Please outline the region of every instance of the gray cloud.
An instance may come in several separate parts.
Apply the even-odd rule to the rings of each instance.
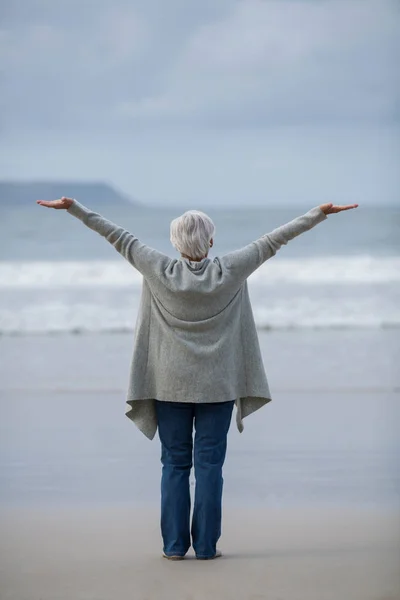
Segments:
[[[396,4],[389,1],[361,0],[309,2],[291,2],[254,0],[213,2],[145,0],[141,1],[109,0],[98,2],[20,0],[3,3],[0,36],[1,71],[3,75],[2,112],[2,131],[25,129],[125,130],[129,128],[163,126],[254,127],[312,122],[363,121],[385,121],[397,119],[399,83],[396,57],[399,53],[400,21]]]
[[[146,119],[199,120],[203,123],[259,126],[265,124],[300,123],[305,121],[370,120],[383,120],[396,118],[399,81],[396,57],[400,36],[399,20],[395,20],[391,4],[374,2],[345,2],[300,3],[264,2],[256,0],[237,4],[235,12],[226,18],[203,27],[191,37],[182,54],[169,71],[165,86],[159,95],[146,97],[121,106],[120,110],[133,118]]]
[[[400,144],[398,99],[400,87],[398,69],[400,21],[398,2],[386,0],[97,0],[3,0],[0,4],[0,178],[106,179],[144,202],[179,204],[191,207],[220,203],[311,203],[321,200],[381,203],[398,201]]]
[[[120,124],[122,130],[127,124],[118,115],[118,105],[157,95],[162,92],[165,74],[195,30],[211,20],[220,16],[228,2],[223,1],[213,8],[213,2],[201,2],[201,12],[197,2],[178,2],[106,0],[99,2],[25,0],[18,3],[8,2],[2,16],[0,34],[0,64],[3,75],[3,128],[48,127],[61,129],[65,127],[114,128]]]

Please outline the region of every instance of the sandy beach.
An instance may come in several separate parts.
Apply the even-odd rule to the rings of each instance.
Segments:
[[[260,340],[274,401],[246,421],[242,435],[231,426],[225,467],[223,535],[219,543],[224,557],[215,561],[196,561],[191,550],[183,563],[172,563],[163,559],[159,523],[160,450],[158,438],[149,443],[124,415],[124,388],[130,360],[131,336],[124,335],[0,337],[0,405],[2,413],[0,424],[0,600],[205,600],[400,600],[400,533],[399,452],[399,372],[400,345],[396,331],[261,333]]]
[[[183,562],[174,563],[162,558],[157,512],[132,507],[128,508],[114,507],[105,508],[1,511],[0,534],[2,541],[1,580],[1,600],[106,600],[125,599],[140,600],[203,600],[208,597],[217,600],[394,600],[400,599],[400,581],[399,514],[387,511],[335,509],[315,510],[278,509],[225,511],[224,530],[220,545],[224,555],[216,561],[196,561],[191,549]]]

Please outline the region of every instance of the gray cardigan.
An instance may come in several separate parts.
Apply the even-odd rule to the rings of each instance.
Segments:
[[[271,396],[264,368],[247,286],[247,278],[268,259],[275,255],[282,245],[326,219],[326,215],[318,206],[242,248],[212,260],[208,258],[196,263],[182,258],[171,258],[143,244],[137,237],[75,201],[67,211],[108,240],[143,276],[142,296],[135,329],[133,357],[131,365],[127,403],[131,406],[126,414],[149,439],[153,439],[157,430],[155,400],[203,403],[210,403],[234,400],[237,408],[236,420],[239,431],[243,430],[242,419],[269,402]]]

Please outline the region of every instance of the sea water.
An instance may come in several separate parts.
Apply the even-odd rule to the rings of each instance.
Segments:
[[[238,434],[233,419],[226,465],[225,499],[228,504],[382,504],[398,505],[400,496],[399,468],[400,312],[400,210],[395,208],[364,208],[332,216],[310,231],[293,240],[250,277],[249,289],[273,402],[245,420],[245,432]],[[0,207],[0,359],[0,504],[142,503],[159,502],[159,443],[149,442],[124,415],[134,329],[142,278],[106,241],[64,211],[47,210],[33,204],[27,207]],[[211,258],[244,245],[308,210],[307,206],[288,209],[207,209],[217,228]],[[139,237],[143,242],[173,257],[177,256],[169,241],[169,221],[191,207],[165,209],[102,205],[92,207]]]
[[[348,328],[396,328],[400,326],[400,207],[365,207],[361,205],[358,209],[328,216],[327,220],[292,241],[258,269],[248,280],[256,324],[259,329]],[[2,234],[0,241],[0,334],[45,334],[57,332],[120,332],[133,330],[139,301],[142,280],[141,275],[119,256],[107,242],[64,211],[56,211],[37,206],[32,201],[32,206],[0,207]],[[216,225],[215,245],[209,255],[211,259],[242,246],[307,211],[310,207],[279,209],[208,209]],[[173,257],[179,256],[169,242],[169,222],[186,208],[150,208],[121,204],[96,207],[102,214],[135,234],[143,242]]]

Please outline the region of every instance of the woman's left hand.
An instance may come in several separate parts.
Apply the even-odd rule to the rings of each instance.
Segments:
[[[333,205],[332,203],[328,203],[326,204],[320,205],[320,209],[327,215],[328,214],[338,213],[342,211],[353,209],[358,207],[358,204],[344,205]]]

